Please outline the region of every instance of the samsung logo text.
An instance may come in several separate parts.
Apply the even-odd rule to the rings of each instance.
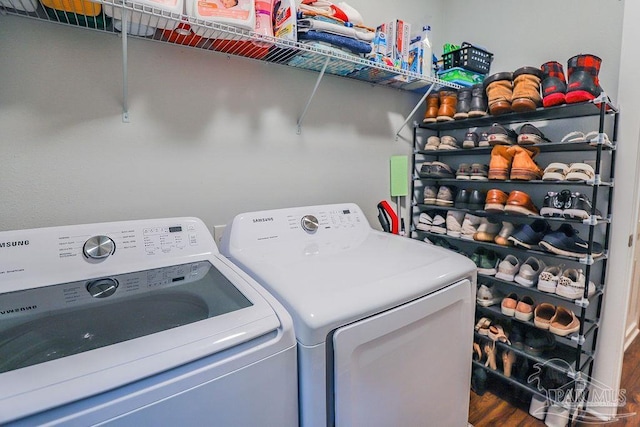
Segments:
[[[0,242],[0,248],[7,248],[19,246],[25,246],[29,245],[29,240],[25,240],[21,241]]]

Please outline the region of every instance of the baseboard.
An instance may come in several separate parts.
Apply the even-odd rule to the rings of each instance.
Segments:
[[[640,328],[639,330],[638,325],[637,321],[633,323],[627,328],[625,335],[624,350],[625,352],[631,344],[632,344],[635,339],[640,333]]]

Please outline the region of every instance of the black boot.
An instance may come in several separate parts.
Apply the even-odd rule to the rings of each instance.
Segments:
[[[471,88],[463,88],[458,91],[458,97],[456,111],[453,118],[457,120],[461,119],[465,119],[468,117],[468,113],[470,109],[472,95]]]
[[[565,98],[567,104],[589,101],[600,95],[602,89],[599,84],[599,80],[598,76],[602,61],[598,56],[586,54],[587,55],[577,55],[569,59],[567,64],[568,80],[567,92]]]
[[[486,95],[483,84],[479,83],[471,87],[471,100],[468,115],[469,118],[476,117],[484,117],[487,113],[487,100]]]

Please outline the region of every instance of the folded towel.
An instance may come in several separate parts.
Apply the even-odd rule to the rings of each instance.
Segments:
[[[298,33],[298,38],[302,40],[311,40],[325,42],[335,46],[347,49],[354,53],[366,54],[372,52],[372,47],[370,43],[343,36],[312,30]]]
[[[318,19],[305,18],[301,19],[298,19],[298,31],[303,32],[314,30],[340,35],[363,41],[370,42],[374,39],[375,33],[362,28],[358,29],[356,28],[324,21],[323,19]]]

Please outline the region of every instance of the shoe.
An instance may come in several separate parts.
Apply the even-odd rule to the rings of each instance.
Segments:
[[[439,92],[431,92],[426,99],[426,108],[425,115],[423,119],[423,123],[434,123],[437,121],[437,117],[439,108]]]
[[[497,271],[497,266],[499,259],[494,251],[487,250],[483,248],[478,248],[472,255],[470,259],[476,263],[477,267],[478,274],[489,276],[495,275]]]
[[[483,284],[478,288],[476,296],[477,304],[484,307],[488,307],[499,303],[502,299],[503,295],[492,287]]]
[[[514,145],[517,140],[517,133],[511,129],[506,128],[498,123],[492,125],[490,129],[487,131],[489,144],[492,146],[499,145]]]
[[[470,178],[471,180],[480,181],[488,181],[488,166],[483,164],[478,163],[474,163],[471,165]]]
[[[470,107],[468,115],[469,118],[480,117],[486,116],[487,112],[487,100],[485,90],[483,83],[479,83],[471,86],[471,100]]]
[[[547,265],[543,261],[538,259],[534,257],[529,257],[520,267],[518,274],[514,277],[515,282],[525,287],[530,287],[534,286],[537,282],[540,274],[544,269]]]
[[[481,190],[475,189],[471,191],[469,199],[468,209],[477,210],[481,210],[484,208],[486,196],[486,193]]]
[[[492,148],[488,176],[489,180],[505,180],[509,178],[514,152],[508,150],[509,147],[498,145]]]
[[[510,241],[516,246],[520,246],[529,249],[531,249],[538,244],[547,233],[551,231],[549,223],[542,219],[537,219],[530,224],[525,224],[518,228],[508,239]]]
[[[589,244],[577,236],[578,231],[568,224],[562,224],[558,229],[545,235],[539,243],[540,247],[549,252],[560,255],[579,258],[589,254]],[[598,256],[602,255],[603,251],[602,245],[596,242],[592,242],[591,253],[592,256]]]
[[[520,266],[520,262],[514,255],[508,254],[498,265],[498,270],[495,277],[502,280],[513,282],[516,274],[519,270]]]
[[[529,410],[529,414],[535,418],[540,420],[544,420],[546,416],[547,412],[548,405],[548,401],[546,398],[536,394],[533,394],[531,400]]]
[[[538,147],[531,147],[527,149],[520,146],[514,146],[507,149],[513,153],[513,158],[511,167],[510,176],[510,180],[524,180],[528,181],[533,180],[540,180],[543,174],[542,169],[537,165],[533,159],[539,152]]]
[[[545,422],[546,427],[566,427],[570,416],[570,409],[571,405],[570,398],[571,394],[568,394],[564,401],[560,402],[556,402],[552,404],[548,407]]]
[[[502,354],[503,370],[505,377],[511,377],[512,369],[512,368],[516,361],[517,360],[516,355],[513,351],[509,350],[505,350]]]
[[[427,231],[427,232],[431,231],[432,221],[433,223],[433,216],[435,215],[426,212],[422,212],[419,216],[419,220],[416,226],[417,229],[423,231]]]
[[[486,342],[484,347],[484,351],[486,355],[485,367],[488,367],[493,370],[497,370],[496,355],[496,351],[497,353],[495,342],[490,343]]]
[[[454,120],[464,119],[468,118],[468,114],[470,107],[472,95],[472,88],[463,88],[458,91],[457,98],[456,110],[453,116]]]
[[[488,133],[486,132],[482,132],[479,137],[478,143],[478,147],[489,147],[490,145],[489,141],[488,140]]]
[[[562,181],[566,180],[566,175],[569,170],[569,165],[564,163],[556,162],[552,162],[543,170],[542,181]]]
[[[592,203],[586,195],[576,192],[574,193],[570,193],[570,199],[565,205],[562,216],[566,218],[577,218],[585,220],[590,218],[593,210]],[[595,209],[594,217],[597,219],[602,219],[602,215],[599,210]]]
[[[464,218],[462,225],[461,236],[462,239],[473,240],[473,237],[477,231],[477,227],[478,227],[481,221],[481,217],[480,217],[467,213]]]
[[[446,223],[446,219],[440,214],[436,214],[433,218],[430,232],[438,234],[443,234],[443,235],[447,233]]]
[[[513,233],[514,229],[514,225],[511,223],[506,221],[502,221],[502,227],[498,234],[494,239],[495,243],[502,246],[510,246],[511,242],[507,239]]]
[[[467,163],[461,163],[458,167],[456,171],[456,179],[463,180],[469,180],[470,178],[471,169],[471,165]]]
[[[455,150],[460,148],[460,147],[457,142],[456,138],[450,135],[445,135],[441,137],[441,140],[439,148],[441,150]]]
[[[565,96],[567,88],[565,76],[563,68],[561,64],[555,61],[552,61],[542,64],[541,69],[543,76],[541,84],[542,88],[543,104],[545,108],[566,103],[565,102]]]
[[[511,104],[513,93],[513,74],[510,72],[500,72],[485,78],[483,84],[487,95],[488,101],[489,113],[493,115],[498,115],[508,113],[512,111]]]
[[[590,101],[599,96],[602,90],[599,84],[599,78],[598,76],[602,61],[599,57],[589,54],[581,54],[568,59],[567,66],[568,84],[565,99],[567,104]]]
[[[453,207],[455,194],[455,188],[447,186],[440,186],[437,194],[435,204],[439,206],[446,206]]]
[[[483,318],[479,319],[475,326],[475,331],[480,335],[484,336],[488,336],[489,332],[489,328],[491,324],[492,323],[490,319],[486,317],[481,317]]]
[[[420,177],[439,179],[452,179],[455,177],[455,173],[451,167],[445,163],[437,161],[431,162],[423,163],[420,171]]]
[[[536,67],[530,67],[526,66],[518,69],[513,73],[513,90],[511,106],[512,110],[516,112],[521,112],[532,111],[541,106],[542,106],[542,99],[540,95],[540,86],[543,75],[541,70]]]
[[[487,193],[485,201],[484,210],[490,213],[504,213],[504,207],[509,197],[506,193],[499,189],[490,189]]]
[[[520,145],[526,145],[539,144],[543,142],[551,142],[539,129],[531,124],[527,123],[520,128],[518,132],[517,143]]]
[[[548,293],[555,293],[560,277],[563,273],[562,266],[547,266],[540,274],[538,281],[537,287],[540,291]]]
[[[565,177],[566,181],[588,181],[593,180],[595,176],[595,172],[592,166],[585,163],[572,163],[569,167]]]
[[[486,381],[487,383],[487,375],[483,367],[478,367],[473,369],[471,381],[471,388],[477,395],[482,396],[486,392],[487,388]]]
[[[478,227],[477,232],[474,236],[474,240],[478,241],[489,242],[493,242],[495,238],[501,227],[501,223],[488,217],[483,217],[479,226]]]
[[[433,185],[427,185],[426,187],[425,185],[423,192],[424,196],[423,200],[424,204],[433,205],[435,205],[438,191],[438,187]]]
[[[555,337],[550,332],[535,329],[531,329],[527,331],[524,344],[524,351],[528,354],[539,357],[541,356],[543,352],[552,350],[555,348],[556,342]]]
[[[549,331],[554,334],[561,336],[566,336],[579,331],[580,327],[580,322],[573,312],[561,306],[558,306],[552,319],[550,320]]]
[[[513,317],[515,314],[515,310],[518,301],[518,297],[516,293],[512,292],[505,297],[503,299],[501,303],[501,313],[506,316]]]
[[[507,201],[505,205],[504,212],[507,213],[523,215],[538,215],[538,209],[536,208],[528,194],[521,191],[515,190],[510,192]]]
[[[510,331],[509,338],[511,342],[512,347],[519,349],[524,349],[524,343],[525,335],[522,328],[518,324],[513,324]]]
[[[556,307],[549,303],[541,303],[536,306],[534,310],[534,325],[538,328],[548,330],[552,319],[555,315]]]
[[[469,202],[471,194],[471,190],[467,189],[462,189],[457,192],[457,193],[456,197],[454,201],[454,207],[458,209],[468,209],[469,207]],[[461,170],[459,166],[458,171]],[[457,176],[458,172],[456,172]]]
[[[465,134],[465,138],[463,141],[462,147],[465,148],[473,148],[478,147],[479,137],[479,135],[475,132],[470,131]]]
[[[510,344],[508,337],[508,335],[500,324],[491,324],[489,327],[489,333],[488,338],[495,342],[497,341]]]
[[[584,297],[585,283],[586,279],[581,269],[568,269],[563,272],[559,278],[555,293],[566,298],[573,299],[580,299]],[[595,285],[591,280],[588,287],[587,296],[590,297],[595,293]]]
[[[523,296],[518,302],[515,311],[515,318],[522,321],[528,321],[532,319],[534,310],[535,304],[534,300],[528,296]]]
[[[447,228],[446,234],[453,237],[461,237],[462,224],[464,217],[465,213],[461,211],[448,211],[446,218],[446,230]]]
[[[437,114],[436,121],[439,122],[448,121],[452,121],[454,115],[456,111],[457,97],[457,91],[444,89],[439,92],[439,108]]]
[[[548,192],[543,201],[543,206],[540,211],[540,215],[548,217],[563,217],[565,210],[571,208],[571,194],[570,190],[563,190],[559,192]]]
[[[429,136],[426,143],[423,150],[430,151],[438,150],[440,145],[441,141],[440,137],[436,136]]]

